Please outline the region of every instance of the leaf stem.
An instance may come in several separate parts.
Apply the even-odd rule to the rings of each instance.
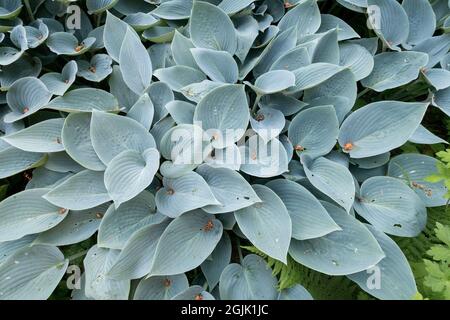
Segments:
[[[367,93],[371,90],[370,88],[366,88],[360,92],[357,96],[358,99],[365,95]]]
[[[67,260],[69,260],[71,263],[74,259],[75,260],[86,255],[88,251],[89,250],[85,250],[83,251],[82,251],[68,257]]]
[[[35,21],[34,15],[32,10],[31,7],[29,0],[24,0],[24,3],[27,10],[29,16],[32,22]]]
[[[163,180],[163,176],[161,174],[157,172],[155,175],[158,179]]]
[[[252,108],[251,111],[252,114],[255,114],[257,110],[258,106],[259,103],[262,96],[262,95],[257,94]]]
[[[103,12],[101,12],[97,14],[96,19],[96,27],[100,27],[102,20],[102,18]]]
[[[239,260],[242,265],[243,258],[242,249],[241,250],[240,239],[238,238],[236,238],[237,252],[238,250]]]

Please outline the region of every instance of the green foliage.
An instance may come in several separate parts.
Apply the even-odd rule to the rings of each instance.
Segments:
[[[435,183],[442,181],[444,181],[445,186],[450,190],[450,149],[446,149],[448,150],[438,152],[436,155],[443,162],[438,162],[437,165],[437,173],[427,178],[426,180],[430,182]],[[447,192],[445,196],[446,198],[450,198],[450,191],[448,192]]]
[[[297,284],[301,284],[310,292],[314,299],[321,300],[335,300],[356,299],[361,300],[374,299],[364,292],[354,283],[344,276],[330,276],[310,269],[296,262],[288,255],[287,265],[266,255],[256,248],[252,246],[244,246],[243,249],[247,250],[264,258],[267,262],[268,266],[273,270],[273,274],[278,277],[278,289],[281,290],[292,287]]]
[[[396,241],[406,256],[413,270],[416,280],[418,291],[427,299],[450,299],[450,275],[448,266],[448,262],[450,257],[450,226],[450,214],[444,206],[437,208],[428,209],[428,221],[427,226],[423,232],[416,238],[404,239],[397,238]]]
[[[429,288],[430,288],[433,293],[432,297],[435,299],[450,299],[450,270],[449,266],[450,260],[450,226],[445,226],[439,223],[436,223],[435,233],[437,237],[443,243],[434,245],[427,251],[427,255],[431,257],[431,260],[427,259],[424,260],[425,269],[427,273],[424,279],[424,285]]]

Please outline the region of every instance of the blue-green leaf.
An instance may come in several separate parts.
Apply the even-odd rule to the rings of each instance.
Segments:
[[[370,233],[364,225],[343,210],[331,204],[324,203],[324,205],[330,215],[342,230],[333,232],[323,237],[304,241],[292,240],[289,252],[293,259],[302,264],[314,270],[330,275],[344,275],[351,274],[365,270],[378,263],[385,255],[374,236]]]
[[[51,203],[62,208],[74,210],[83,210],[92,208],[111,200],[104,183],[103,172],[84,170],[71,177],[44,195],[42,196]]]
[[[220,277],[219,289],[221,299],[226,300],[275,300],[277,295],[276,284],[277,286],[277,280],[272,274],[272,270],[266,266],[267,264],[261,257],[251,254],[244,258],[241,265],[234,263],[227,266]]]
[[[410,51],[412,52],[387,52],[379,54],[374,57],[374,67],[372,73],[361,81],[362,85],[378,92],[384,91],[388,89],[395,88],[406,84],[414,80],[418,77],[420,69],[426,66],[428,62],[428,57],[423,53]]]
[[[116,280],[107,276],[107,274],[119,257],[120,251],[116,250],[100,248],[95,244],[88,252],[84,260],[85,277],[86,284],[85,293],[88,298],[92,298],[98,300],[123,300],[128,299],[130,288],[130,280]]]
[[[126,150],[132,150],[141,153],[150,148],[154,148],[156,145],[152,135],[139,123],[131,118],[102,112],[95,112],[92,114],[91,127],[91,138],[94,149],[101,161],[107,165],[119,154]],[[110,129],[114,127],[114,131]]]
[[[113,205],[110,206],[102,220],[99,230],[98,239],[98,245],[101,247],[115,249],[123,249],[123,248],[130,237],[137,231],[148,225],[160,224],[166,217],[158,213],[157,214],[155,200],[153,194],[148,191],[143,191],[142,193],[129,201],[124,203],[118,208]]]
[[[0,242],[20,239],[24,236],[41,232],[48,230],[60,223],[66,216],[69,210],[53,205],[42,197],[50,190],[48,189],[33,189],[20,192],[0,202],[0,218],[2,222],[0,226]]]
[[[323,157],[313,160],[308,156],[306,155],[301,157],[306,175],[313,186],[325,194],[342,207],[349,213],[355,199],[355,186],[353,177],[348,169],[341,164]]]
[[[412,103],[392,101],[380,101],[365,106],[352,113],[342,124],[339,136],[339,143],[345,152],[349,153],[352,158],[364,158],[384,153],[401,146],[409,139],[418,127],[428,107],[428,103]]]
[[[150,274],[151,276],[160,275],[174,275],[189,271],[197,267],[208,258],[222,237],[223,228],[221,222],[210,215],[199,210],[182,215],[171,222],[162,235],[158,243],[155,254]]]
[[[415,237],[424,229],[427,219],[427,214],[425,206],[422,201],[404,182],[399,179],[388,177],[373,177],[368,179],[362,184],[358,198],[354,206],[357,213],[379,230],[389,234],[405,237]]]
[[[52,294],[65,274],[69,261],[64,259],[64,256],[58,248],[50,246],[38,246],[27,247],[20,250],[6,260],[0,267],[0,276],[2,280],[0,284],[0,300],[45,300]]]
[[[237,44],[236,32],[231,20],[223,10],[216,6],[205,2],[196,1],[193,6],[190,21],[190,28],[191,40],[196,47],[205,48],[216,50],[227,51],[232,55],[236,52]]]
[[[253,185],[253,188],[258,196],[262,201],[251,206],[235,212],[235,217],[240,229],[244,234],[252,243],[257,248],[271,257],[280,261],[286,263],[287,259],[287,253],[292,232],[292,223],[287,208],[279,197],[271,190],[268,187],[260,185]]]
[[[437,169],[438,160],[428,156],[419,154],[402,154],[392,159],[389,164],[388,175],[397,178],[404,180],[416,193],[421,199],[427,207],[436,207],[445,205],[447,202],[445,195],[448,191],[443,182],[433,183],[427,182],[426,178],[434,174]]]
[[[106,188],[117,208],[121,204],[133,198],[150,185],[159,167],[159,160],[160,156],[158,151],[154,148],[150,148],[145,150],[142,154],[133,150],[125,150],[111,160],[106,169],[104,178]]]
[[[152,78],[152,64],[148,52],[137,36],[132,31],[128,30],[123,40],[119,56],[119,62],[123,78],[128,87],[137,94],[142,94],[150,85]]]
[[[335,145],[339,134],[339,125],[335,110],[332,106],[319,106],[305,110],[296,115],[289,126],[288,136],[294,147],[298,155],[302,154],[314,157],[325,155],[331,151]]]
[[[161,213],[170,217],[177,217],[188,211],[204,207],[209,205],[220,206],[221,204],[215,197],[207,183],[198,173],[190,172],[176,179],[164,178],[163,181],[164,187],[159,190],[156,194],[156,202],[158,209]]]
[[[197,169],[197,173],[203,177],[217,200],[222,204],[220,205],[210,205],[203,208],[204,211],[215,214],[235,211],[252,205],[262,201],[260,199],[250,185],[239,173],[227,168],[214,168],[207,165],[202,165]]]
[[[188,280],[185,274],[179,274],[181,275],[165,276],[157,276],[146,279],[141,280],[138,285],[135,292],[133,299],[136,300],[169,300],[178,294],[189,288]]]
[[[363,290],[379,299],[388,300],[410,300],[417,292],[414,276],[408,261],[402,251],[394,241],[382,232],[369,225],[366,226],[376,239],[386,256],[376,265],[364,271],[349,275],[348,278],[357,283]]]
[[[200,68],[211,80],[219,82],[228,83],[233,83],[237,82],[238,78],[238,67],[236,63],[231,54],[226,51],[219,51],[208,49],[199,48],[195,48],[190,50],[196,63]]]
[[[299,240],[304,240],[322,237],[334,231],[341,230],[339,226],[333,221],[326,210],[314,196],[305,188],[299,184],[289,180],[277,179],[269,182],[266,186],[272,190],[280,197],[287,209],[292,221],[292,238]]]

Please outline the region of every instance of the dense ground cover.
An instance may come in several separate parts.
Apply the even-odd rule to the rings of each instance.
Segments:
[[[450,3],[446,0],[348,0],[328,1],[306,0],[147,0],[88,0],[84,1],[0,0],[0,299],[310,299],[450,299],[450,219],[446,207],[450,194],[450,152],[446,151],[450,125]]]

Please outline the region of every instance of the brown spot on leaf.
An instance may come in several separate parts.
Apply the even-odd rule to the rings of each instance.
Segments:
[[[344,146],[344,150],[347,151],[351,151],[353,149],[354,145],[350,142],[346,143]]]
[[[166,288],[171,286],[171,280],[167,278],[166,277],[163,281],[164,288],[165,286]]]
[[[74,52],[79,52],[85,48],[85,45],[83,44],[79,44],[81,45],[76,46],[74,50],[76,51]]]
[[[299,151],[300,152],[305,150],[305,148],[304,147],[300,145],[297,145],[294,147],[295,151]]]
[[[204,299],[203,296],[204,295],[199,294],[195,296],[194,299],[195,300],[199,301]]]
[[[212,230],[214,227],[214,222],[213,224],[212,220],[209,220],[203,228],[203,230],[207,232]]]

